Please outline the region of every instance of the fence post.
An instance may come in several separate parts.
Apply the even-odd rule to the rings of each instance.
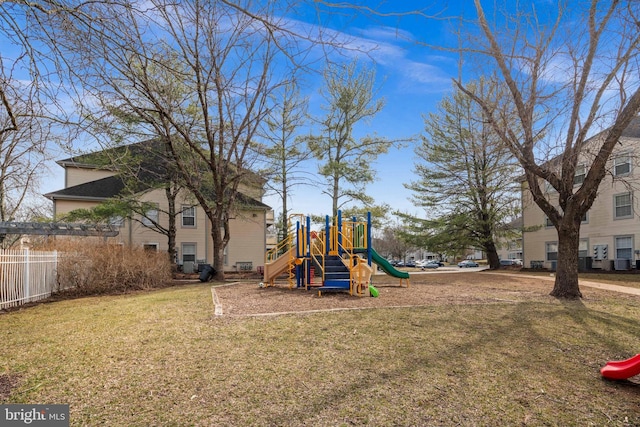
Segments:
[[[24,266],[24,297],[27,302],[30,297],[30,279],[29,275],[30,265],[29,267],[30,261],[29,250],[28,248],[23,250],[23,255],[25,259]]]
[[[50,285],[52,293],[58,282],[57,276],[58,264],[58,253],[57,249],[53,251],[54,261],[53,265],[52,284]],[[58,288],[62,287],[58,286]]]

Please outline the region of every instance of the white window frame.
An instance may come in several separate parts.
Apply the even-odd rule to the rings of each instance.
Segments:
[[[112,227],[122,228],[124,225],[124,219],[122,216],[116,215],[118,216],[114,216],[109,219],[109,225],[114,226]]]
[[[614,243],[615,259],[626,259],[633,260],[634,254],[634,239],[633,235],[621,235],[619,236],[614,236]],[[619,246],[619,242],[623,240],[627,241],[631,244],[628,246]],[[628,254],[625,254],[625,256],[620,256],[620,250],[628,250]]]
[[[621,193],[613,195],[613,216],[614,220],[622,219],[626,219],[633,218],[633,196],[632,192],[624,192],[626,193]],[[629,200],[628,204],[620,205],[618,203],[618,198],[622,196],[628,196]],[[618,208],[628,207],[630,212],[629,214],[622,215],[618,215]]]
[[[558,259],[558,243],[559,242],[556,241],[552,242],[546,242],[545,245],[545,260],[548,261],[557,261]],[[551,253],[555,253],[555,257],[553,258],[549,257],[549,253],[550,255]],[[549,251],[550,247],[554,247],[555,251]]]
[[[158,252],[159,250],[159,243],[144,243],[143,245],[143,249],[148,250],[153,250],[154,252]]]
[[[522,243],[523,243],[523,239],[521,238],[515,238],[517,239],[510,240],[508,244],[508,250],[512,251],[521,250],[523,246]]]
[[[549,228],[554,227],[553,223],[552,223],[547,215],[545,215],[544,224],[546,228]]]
[[[191,261],[195,263],[197,258],[197,244],[192,242],[183,242],[181,245],[181,257],[183,265],[185,261],[185,256],[191,257],[192,255],[193,259],[187,259],[186,262],[190,262]],[[193,253],[186,253],[185,248],[189,247],[187,248],[193,248]]]
[[[556,192],[555,188],[549,182],[545,180],[543,180],[544,186],[544,192],[547,193],[552,193]]]
[[[196,206],[182,205],[181,210],[181,223],[182,227],[187,228],[196,228]],[[194,222],[191,224],[185,224],[185,219],[190,219]],[[192,213],[192,215],[185,215],[185,213]]]
[[[631,164],[631,155],[628,151],[623,153],[618,153],[613,159],[613,164],[612,171],[614,176],[626,176],[631,174],[632,165]],[[627,165],[626,170],[622,172],[618,173],[618,168],[624,165]]]
[[[159,223],[159,205],[156,204],[154,208],[147,210],[143,216],[141,221],[144,226],[150,227],[154,225],[153,222]]]
[[[574,183],[573,181],[574,186],[582,185],[583,184],[586,177],[587,171],[586,165],[584,164],[580,164],[576,166],[576,170],[574,176]]]
[[[579,240],[578,257],[588,257],[590,248],[589,244],[589,240],[590,239],[587,238]]]

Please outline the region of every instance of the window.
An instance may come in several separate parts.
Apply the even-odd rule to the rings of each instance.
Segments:
[[[588,212],[585,212],[581,218],[581,223],[588,223]]]
[[[145,214],[142,219],[142,224],[149,227],[149,226],[153,226],[153,224],[158,222],[158,209],[157,207],[155,208],[149,209]]]
[[[547,193],[551,193],[556,191],[554,187],[547,181],[543,181],[544,188],[544,192]]]
[[[633,236],[619,236],[615,238],[615,248],[616,254],[615,259],[633,259]]]
[[[584,182],[586,175],[586,166],[584,165],[577,165],[574,177],[574,185],[580,185]]]
[[[145,243],[147,244],[143,244],[143,248],[145,251],[156,252],[158,251],[158,243]]]
[[[514,239],[516,240],[511,240],[508,245],[508,250],[514,251],[513,250],[521,249],[523,240],[521,239]]]
[[[109,219],[109,225],[113,226],[114,227],[123,227],[124,225],[124,218],[121,216],[114,216]]]
[[[581,218],[581,223],[585,224],[588,223],[588,212],[585,212]],[[553,223],[551,221],[546,215],[545,217],[545,227],[553,227]]]
[[[578,253],[578,257],[587,257],[589,254],[589,243],[588,239],[580,239],[579,244]]]
[[[182,259],[183,263],[186,262],[195,262],[196,260],[196,244],[194,243],[183,243],[182,246]]]
[[[631,192],[614,195],[614,219],[632,218],[632,202]]]
[[[545,227],[553,227],[553,223],[551,221],[546,215],[545,217]]]
[[[195,218],[196,212],[195,208],[196,207],[183,205],[182,208],[182,226],[185,227],[195,227]]]
[[[546,256],[546,260],[549,261],[556,261],[558,257],[558,246],[557,242],[548,242],[550,243],[546,243],[546,250],[545,248]]]
[[[631,168],[630,153],[624,153],[620,154],[613,158],[613,172],[614,176],[620,176],[629,174],[631,172]]]

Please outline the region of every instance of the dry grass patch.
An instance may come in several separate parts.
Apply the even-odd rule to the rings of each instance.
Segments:
[[[596,272],[597,271],[579,273],[579,277],[581,280],[611,284],[636,288],[640,288],[640,272],[633,270],[631,271],[624,271]],[[505,272],[531,276],[553,277],[554,273],[549,271],[523,270],[504,270]]]
[[[382,297],[365,299],[332,294],[318,298],[312,293],[275,289],[257,295],[282,298],[293,310],[307,298],[309,303],[347,309],[402,297],[415,300],[416,307],[390,308],[374,305],[365,309],[271,316],[214,316],[209,285],[198,284],[131,295],[96,297],[58,302],[0,315],[0,372],[21,377],[20,383],[2,402],[70,403],[72,425],[111,425],[115,426],[182,425],[330,426],[343,425],[564,425],[640,425],[640,389],[637,382],[610,382],[600,379],[599,369],[608,359],[628,357],[640,351],[640,298],[586,289],[584,301],[565,303],[548,297],[549,284],[470,274],[451,274],[413,282],[410,289],[385,288]],[[243,288],[219,288],[223,300]],[[246,287],[249,296],[256,285]]]

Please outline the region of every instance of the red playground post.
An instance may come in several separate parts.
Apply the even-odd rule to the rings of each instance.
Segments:
[[[609,361],[605,366],[601,368],[601,375],[605,378],[613,380],[622,380],[640,374],[640,354],[638,354],[629,359],[620,361]]]

